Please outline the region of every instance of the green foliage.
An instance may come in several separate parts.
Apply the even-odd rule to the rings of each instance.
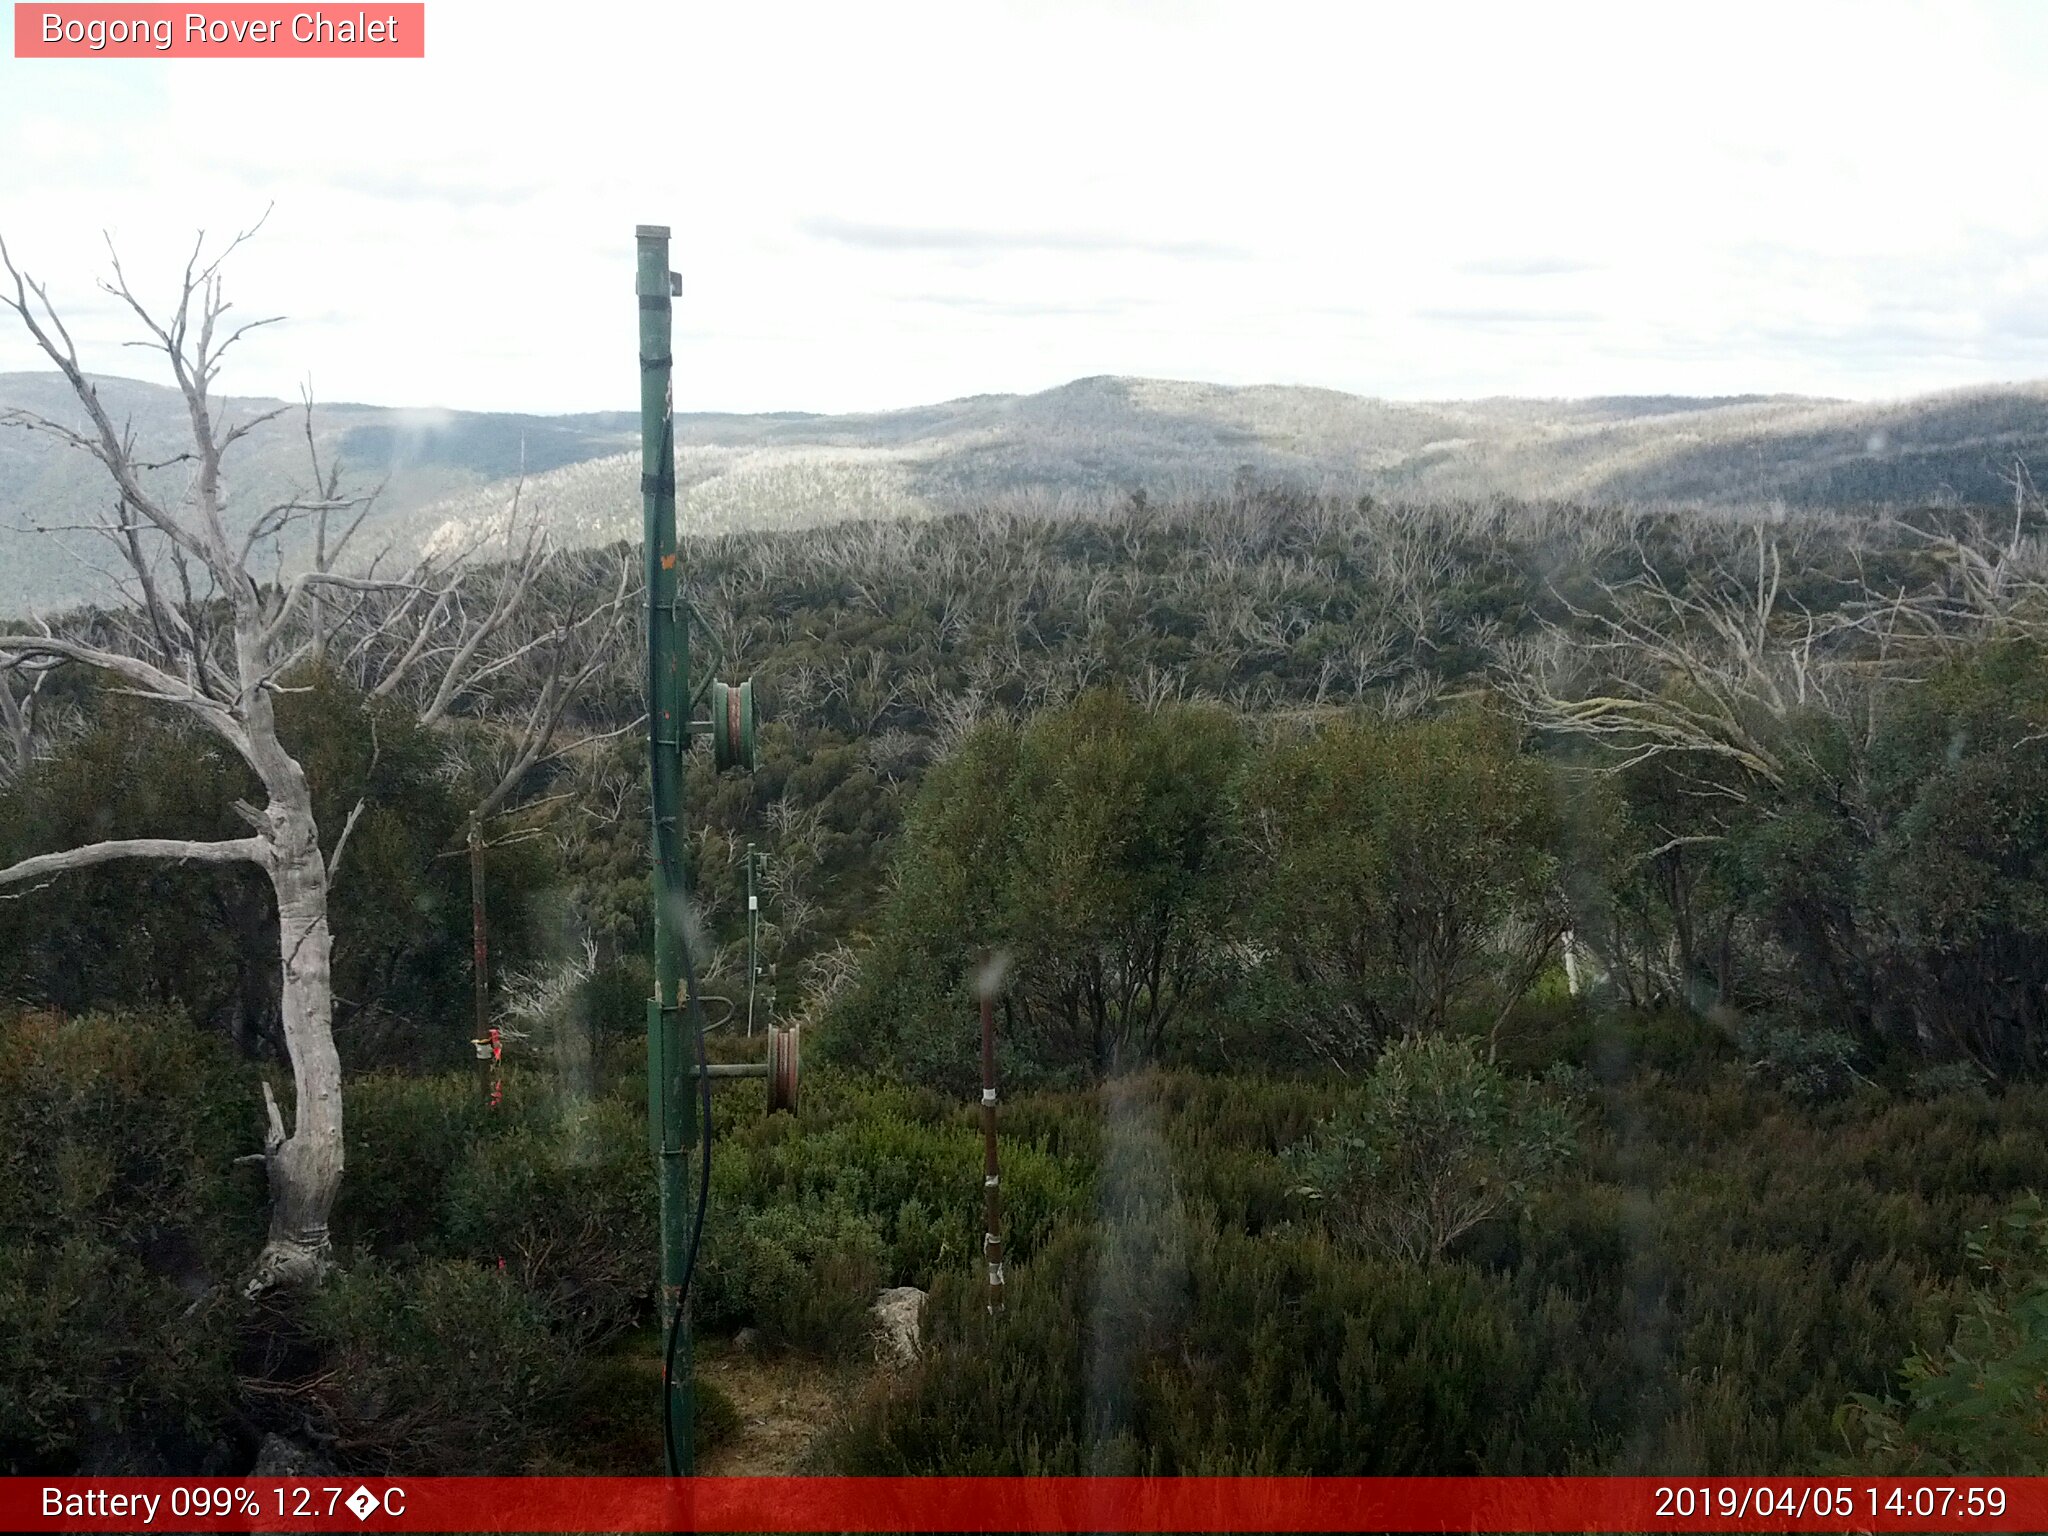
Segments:
[[[349,1078],[345,1090],[345,1174],[333,1219],[334,1227],[348,1238],[394,1255],[435,1251],[447,1220],[450,1180],[482,1139],[523,1123],[540,1103],[522,1072],[510,1071],[503,1115],[489,1115],[485,1086],[474,1071],[421,1076],[382,1071]]]
[[[1850,1035],[1873,1073],[1897,1083],[1918,1066],[1973,1061],[1992,1076],[2034,1075],[2048,1059],[2048,1027],[2039,1005],[2048,981],[2048,765],[2039,745],[2048,722],[2048,656],[2033,642],[1999,640],[1955,646],[1924,681],[1875,687],[1856,712],[1808,705],[1754,721],[1754,733],[1783,766],[1775,779],[1706,767],[1682,753],[1642,765],[1628,777],[1624,843],[1642,847],[1637,875],[1616,884],[1604,921],[1610,928],[1641,927],[1640,954],[1668,943],[1680,956],[1672,1000],[1698,1005],[1704,995],[1771,1013],[1779,1030],[1813,1032],[1812,1055],[1842,1057],[1838,1036]],[[1847,1060],[1818,1073],[1838,1087]],[[1817,1079],[1798,1091],[1837,1091]],[[1627,993],[1649,995],[1624,973]],[[1795,1050],[1786,1036],[1771,1054]]]
[[[500,1105],[489,1106],[484,1082],[472,1071],[424,1078],[385,1072],[352,1080],[346,1124],[348,1169],[335,1219],[340,1229],[368,1251],[407,1262],[442,1256],[495,1265],[501,1260],[550,1327],[580,1349],[595,1349],[614,1339],[645,1314],[656,1268],[654,1195],[641,1113],[615,1100],[586,1101],[556,1091],[543,1074],[508,1066]]]
[[[2036,644],[1986,645],[1923,688],[1904,692],[1888,713],[1884,734],[1872,749],[1888,823],[1870,854],[1865,894],[1882,932],[1878,1018],[1896,1038],[1909,1029],[1932,1037],[1941,1051],[1985,1063],[2000,1072],[2037,1072],[2048,1059],[2048,1027],[2039,1004],[2048,983],[2048,757],[2041,733],[2048,728],[2048,656]]]
[[[1338,1239],[1385,1255],[1417,1262],[1438,1258],[1463,1235],[1484,1222],[1519,1212],[1537,1181],[1570,1159],[1577,1131],[1568,1106],[1489,1067],[1465,1041],[1426,1037],[1396,1044],[1381,1055],[1356,1104],[1319,1126],[1293,1157],[1304,1194],[1319,1204]]]
[[[1120,693],[1096,692],[1061,711],[1034,719],[1023,732],[1008,806],[1011,838],[996,886],[999,928],[990,947],[1005,955],[1014,975],[1005,993],[1006,1009],[1047,1056],[1103,1070],[1163,1056],[1173,1028],[1205,980],[1231,897],[1225,872],[1236,800],[1233,782],[1244,746],[1237,723],[1219,711],[1187,705],[1145,711]]]
[[[1753,1072],[1763,1081],[1794,1098],[1814,1102],[1846,1094],[1858,1077],[1855,1066],[1859,1048],[1852,1036],[1836,1031],[1799,1027],[1766,1020],[1753,1023],[1743,1030],[1740,1044]]]
[[[1473,1020],[1496,1031],[1551,957],[1565,921],[1550,778],[1498,723],[1481,716],[1401,725],[1342,719],[1309,739],[1252,752],[1235,726],[1212,710],[1176,705],[1148,711],[1118,695],[1096,692],[1023,728],[985,725],[931,773],[910,817],[880,935],[855,990],[829,1022],[825,1043],[841,1060],[896,1068],[964,1090],[974,1078],[969,970],[981,952],[998,952],[1008,965],[1000,1033],[1004,1080],[1062,1082],[1147,1060],[1348,1060],[1398,1035]]]
[[[331,890],[337,1040],[348,1063],[446,1064],[468,1038],[444,1026],[460,1014],[470,986],[470,905],[467,861],[443,856],[459,845],[467,803],[463,786],[446,778],[446,743],[390,703],[369,700],[331,675],[315,672],[278,697],[279,736],[305,770],[328,849],[360,802],[362,809]],[[77,1013],[93,1007],[174,1006],[221,1029],[246,1051],[284,1056],[277,1002],[279,960],[273,899],[259,872],[243,867],[191,868],[138,860],[70,873],[0,908],[0,992]],[[215,738],[172,713],[109,693],[88,694],[85,728],[0,796],[0,861],[118,836],[227,838],[245,835],[234,801],[258,797],[247,769]],[[530,919],[534,893],[553,878],[537,843],[492,849],[486,871],[496,964],[516,968],[533,948]]]
[[[1506,1285],[1465,1268],[1434,1272],[1347,1257],[1312,1235],[1255,1240],[1162,1212],[1139,1222],[1071,1231],[1011,1277],[1006,1315],[990,1321],[971,1280],[948,1278],[928,1304],[926,1353],[906,1387],[874,1392],[832,1448],[833,1465],[849,1473],[901,1475],[941,1468],[968,1474],[1267,1474],[1468,1472],[1518,1465],[1517,1441],[1587,1431],[1569,1403],[1537,1386],[1547,1355],[1563,1343],[1556,1329],[1527,1329]]]
[[[1230,899],[1226,870],[1241,734],[1228,715],[1189,705],[1146,710],[1122,695],[1098,691],[1017,729],[988,724],[933,773],[907,828],[879,950],[826,1036],[830,1048],[847,1061],[912,1069],[919,1080],[964,1089],[976,1072],[970,970],[984,954],[1001,954],[1014,980],[1004,995],[1005,1078],[1086,1076],[1163,1055],[1206,981]]]
[[[304,691],[282,696],[278,712],[280,737],[306,772],[316,816],[330,848],[359,802],[364,806],[329,894],[334,943],[337,1038],[349,1066],[389,1063],[442,1066],[465,1055],[468,1034],[445,1027],[464,1015],[471,996],[471,901],[468,859],[451,856],[461,845],[477,786],[450,770],[451,753],[446,734],[420,726],[406,709],[368,698],[331,673],[315,673],[299,682]],[[484,864],[493,969],[500,976],[529,963],[537,950],[535,899],[555,878],[541,843],[531,841],[490,847]],[[274,931],[267,929],[252,961],[267,978],[276,966]]]
[[[76,871],[0,905],[0,996],[41,1003],[72,1013],[122,1004],[153,1008],[179,1003],[204,1017],[235,1010],[241,959],[232,915],[238,903],[253,903],[260,883],[251,871],[198,869],[145,860]],[[85,729],[0,795],[0,862],[105,839],[140,836],[223,838],[244,835],[229,805],[243,790],[245,771],[223,746],[178,718],[118,696],[87,693],[92,712]]]
[[[771,1341],[829,1354],[855,1349],[865,1342],[867,1312],[881,1281],[884,1248],[873,1227],[852,1209],[827,1203],[745,1209],[725,1215],[714,1230],[708,1230],[695,1284],[693,1311],[706,1329],[759,1328]]]
[[[1280,1153],[1324,1122],[1360,1115],[1368,1085],[1213,1079],[1185,1073],[1142,1074],[1085,1094],[1037,1095],[1004,1111],[1024,1134],[1094,1165],[1095,1200],[1010,1271],[1007,1316],[990,1331],[971,1263],[940,1270],[928,1310],[928,1354],[906,1378],[871,1391],[830,1449],[835,1468],[850,1472],[1595,1472],[1811,1470],[1837,1447],[1836,1405],[1890,1381],[1903,1340],[1932,1346],[1963,1270],[1957,1234],[2048,1174],[2048,1149],[2033,1129],[2040,1089],[1912,1103],[1865,1091],[1815,1108],[1756,1090],[1740,1063],[1713,1054],[1685,1056],[1682,1078],[1636,1063],[1613,1081],[1580,1089],[1578,1156],[1526,1182],[1527,1219],[1475,1227],[1446,1257],[1422,1262],[1351,1250],[1287,1216],[1294,1171]]]
[[[17,1473],[89,1465],[196,1463],[231,1418],[234,1393],[224,1313],[204,1299],[246,1263],[261,1229],[259,1180],[231,1165],[254,1145],[258,1122],[253,1083],[225,1050],[163,1016],[61,1018],[0,1014],[0,1278],[0,1470]]]
[[[802,1111],[796,1118],[762,1116],[756,1100],[722,1100],[713,1169],[713,1219],[707,1226],[694,1306],[700,1324],[713,1332],[754,1326],[770,1339],[833,1355],[866,1347],[869,1308],[882,1285],[910,1284],[925,1288],[979,1251],[981,1143],[976,1112],[931,1093],[824,1069],[806,1083]],[[1059,1223],[1089,1208],[1090,1179],[1072,1149],[1048,1147],[1022,1124],[1006,1132],[1003,1145],[1005,1229],[1012,1254],[1034,1253]]]
[[[1991,1225],[1971,1233],[1967,1253],[1978,1276],[1943,1351],[1917,1350],[1899,1372],[1906,1401],[1858,1393],[1840,1414],[1843,1431],[1863,1458],[1903,1475],[2040,1475],[2048,1463],[2048,1217],[2038,1196],[2028,1194]]]
[[[337,1451],[362,1470],[432,1467],[508,1475],[539,1471],[562,1405],[572,1390],[573,1358],[519,1282],[490,1266],[441,1259],[403,1270],[367,1264],[333,1277],[306,1301],[302,1325],[320,1354],[321,1368],[296,1394],[314,1410]]]
[[[643,1311],[657,1267],[656,1198],[645,1149],[643,1119],[615,1101],[566,1106],[549,1124],[523,1124],[507,1134],[479,1141],[466,1151],[449,1181],[443,1239],[453,1251],[501,1259],[557,1333],[585,1350],[608,1342],[626,1330]]]
[[[107,1241],[79,1236],[43,1243],[0,1242],[0,1473],[194,1468],[208,1458],[233,1420],[237,1393],[230,1361],[231,1330],[222,1307],[192,1308],[195,1297],[174,1278],[153,1270],[136,1254]]]
[[[71,1018],[0,1012],[0,1100],[9,1107],[0,1120],[0,1232],[13,1242],[46,1242],[75,1233],[141,1252],[178,1248],[197,1273],[214,1273],[240,1255],[230,1227],[250,1222],[259,1208],[251,1193],[262,1181],[239,1182],[232,1161],[255,1145],[260,1121],[254,1082],[226,1051],[162,1014]]]
[[[1493,1026],[1534,982],[1567,923],[1558,879],[1556,795],[1542,762],[1519,754],[1514,736],[1496,719],[1474,715],[1397,725],[1356,717],[1335,722],[1308,739],[1276,748],[1249,775],[1247,819],[1255,829],[1250,938],[1284,957],[1297,988],[1298,1006],[1339,1058],[1364,1054],[1389,1039],[1470,1018]]]
[[[806,1086],[803,1112],[794,1120],[750,1117],[721,1126],[714,1161],[713,1198],[718,1208],[787,1206],[856,1212],[884,1244],[886,1283],[928,1286],[933,1273],[979,1250],[982,1142],[977,1111],[889,1084],[822,1073]],[[1081,1159],[1071,1149],[1047,1147],[1026,1123],[1006,1124],[1002,1140],[1004,1205],[1011,1252],[1030,1253],[1061,1219],[1087,1208],[1091,1190]]]

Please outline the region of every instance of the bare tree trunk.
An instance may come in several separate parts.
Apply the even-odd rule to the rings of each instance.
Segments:
[[[512,633],[553,554],[537,523],[520,528],[516,495],[506,531],[507,564],[485,615],[473,620],[462,602],[463,571],[425,562],[404,580],[344,575],[332,567],[367,513],[370,498],[340,495],[338,468],[322,469],[307,400],[312,487],[239,521],[231,516],[222,464],[229,450],[283,408],[228,424],[235,407],[209,394],[223,354],[266,319],[228,329],[218,269],[251,230],[207,264],[196,245],[170,318],[159,322],[133,295],[116,259],[106,290],[131,308],[168,362],[186,403],[193,440],[191,483],[176,501],[158,499],[128,434],[106,411],[44,286],[26,277],[0,242],[1,302],[65,379],[88,426],[81,428],[16,408],[0,409],[0,424],[48,435],[99,460],[119,495],[100,527],[127,565],[132,614],[111,616],[111,639],[83,638],[41,625],[33,633],[0,633],[0,741],[21,767],[33,757],[31,713],[41,678],[54,665],[86,665],[122,682],[124,692],[184,713],[225,742],[262,786],[262,805],[236,804],[254,835],[225,841],[149,838],[116,839],[32,856],[0,868],[0,888],[122,859],[256,864],[270,881],[278,916],[280,1027],[296,1090],[291,1131],[266,1081],[264,1152],[272,1204],[269,1235],[245,1287],[248,1293],[318,1281],[329,1256],[328,1222],[344,1167],[342,1092],[333,1021],[328,885],[367,801],[360,798],[325,855],[305,772],[279,739],[273,700],[294,670],[343,645],[382,675],[367,691],[385,698],[427,657],[436,669],[420,719],[432,725],[486,680],[537,670],[542,677],[502,777],[473,814],[478,828],[543,760],[577,692],[605,665],[625,612],[632,561],[623,561],[612,597],[521,640]],[[266,584],[250,574],[259,545],[309,517],[320,518],[313,570]],[[329,513],[353,516],[336,543],[326,540]],[[175,572],[185,601],[175,602],[159,579]]]
[[[263,863],[276,899],[281,967],[281,1023],[296,1092],[290,1136],[265,1085],[269,1124],[264,1156],[271,1198],[270,1232],[247,1284],[248,1293],[318,1281],[325,1269],[330,1248],[328,1222],[345,1164],[340,1063],[332,1032],[333,1005],[328,871],[304,774],[267,733],[276,758],[260,751],[271,799],[263,814],[270,833]],[[250,712],[268,726],[267,701]]]
[[[35,752],[34,716],[37,693],[42,679],[40,675],[23,683],[17,697],[15,677],[10,673],[0,672],[0,727],[5,729],[12,761],[11,772],[16,778],[25,779],[33,768]]]

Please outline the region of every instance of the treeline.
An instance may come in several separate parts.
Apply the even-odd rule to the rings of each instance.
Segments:
[[[1534,839],[1554,867],[1541,927],[1563,918],[1590,980],[1638,1006],[1725,1004],[1863,1055],[2024,1074],[2040,1064],[2039,823],[2038,517],[1988,532],[1960,513],[1883,524],[1820,516],[1762,523],[1558,505],[1418,509],[1267,494],[1166,509],[1135,500],[1105,518],[961,517],[704,540],[690,548],[702,666],[757,678],[765,719],[760,772],[720,778],[694,753],[687,786],[695,883],[716,983],[736,976],[746,842],[767,854],[764,940],[782,1012],[818,1016],[876,929],[895,840],[916,787],[984,721],[1015,724],[1095,689],[1230,714],[1180,764],[1230,800],[1208,749],[1256,757],[1292,738],[1312,759],[1324,724],[1486,715],[1545,809]],[[312,695],[285,695],[331,827],[368,800],[340,893],[380,893],[335,921],[344,938],[341,1044],[359,1063],[446,1061],[447,1021],[468,959],[461,812],[489,771],[490,709],[458,704],[454,739],[362,707],[344,656]],[[625,645],[617,669],[594,680],[570,727],[598,740],[537,764],[490,836],[489,915],[499,978],[594,947],[623,1000],[645,987],[645,752],[630,729],[641,686]],[[1,910],[0,986],[74,1007],[119,999],[122,964],[151,997],[260,1032],[262,897],[211,871],[97,872]],[[45,738],[0,804],[0,853],[49,847],[86,831],[231,831],[237,776],[147,713],[79,688],[45,704]],[[615,562],[596,554],[559,570],[551,607],[581,612],[606,593]],[[143,925],[120,918],[135,877],[157,890]],[[1217,835],[1245,838],[1273,818],[1254,806]],[[1396,756],[1451,748],[1395,735],[1373,748]],[[224,933],[238,923],[249,959],[223,971]],[[1272,899],[1317,902],[1315,883],[1302,877]],[[1358,761],[1343,794],[1382,772]],[[1375,1006],[1355,983],[1338,1008]],[[1296,952],[1293,973],[1331,963]]]
[[[720,913],[742,837],[759,837],[791,898],[778,914],[785,978],[811,977],[813,1013],[852,970],[840,940],[883,936],[884,847],[934,762],[967,824],[924,838],[997,837],[975,800],[1000,794],[1015,825],[959,894],[1027,902],[956,924],[947,975],[976,947],[1047,956],[1082,921],[1106,931],[1136,890],[1095,909],[1026,896],[1052,846],[1114,857],[1113,827],[1077,806],[1121,792],[1121,814],[1160,815],[1234,869],[1227,893],[1205,867],[1178,871],[1190,944],[1213,969],[1267,933],[1286,951],[1250,969],[1264,981],[1323,981],[1309,1032],[1341,1013],[1380,1012],[1353,1040],[1400,1030],[1363,977],[1384,960],[1306,951],[1306,934],[1346,910],[1372,942],[1417,945],[1398,925],[1469,882],[1452,851],[1519,850],[1516,896],[1486,919],[1516,927],[1553,961],[1566,928],[1587,981],[1632,1006],[1727,1010],[1815,1069],[2030,1074],[2040,1067],[2043,855],[2043,603],[2038,509],[1993,531],[1961,513],[1882,523],[1820,517],[1757,523],[1550,506],[1418,510],[1269,496],[1163,510],[1136,502],[1109,519],[970,519],[826,530],[808,540],[720,539],[697,551],[708,626],[769,702],[768,765],[748,784],[704,785],[700,883]],[[1094,689],[1179,708],[1170,726],[1130,721],[1112,764],[1077,722],[1019,725]],[[958,887],[913,834],[889,927],[916,926],[917,890]],[[1397,831],[1427,809],[1442,820],[1403,852],[1361,819]],[[1442,978],[1393,999],[1395,1007],[1443,1012]],[[1511,996],[1523,982],[1505,954],[1491,986]],[[1297,845],[1318,823],[1331,838],[1313,855]],[[1380,859],[1376,887],[1345,859]],[[1186,997],[1188,978],[1163,970],[1164,991]]]
[[[1556,961],[1566,927],[1557,785],[1498,722],[1476,715],[1415,723],[1343,718],[1320,730],[1259,742],[1231,712],[1204,704],[1146,706],[1103,690],[1018,726],[982,725],[928,775],[894,866],[891,897],[856,982],[825,1022],[825,1044],[849,1061],[965,1091],[979,1069],[960,1006],[985,955],[1003,971],[1001,1040],[1011,1077],[1039,1083],[1080,1082],[1146,1063],[1200,1064],[1221,1070],[1359,1068],[1394,1040],[1471,1025],[1496,1037],[1508,1014]]]
[[[1813,704],[1749,732],[1773,763],[1751,767],[1699,749],[1652,756],[1611,775],[1539,753],[1496,708],[1401,722],[1348,711],[1255,727],[1214,705],[1144,705],[1106,691],[1016,725],[981,726],[926,777],[858,983],[828,1019],[828,1038],[847,1059],[962,1085],[974,1068],[957,1017],[983,952],[1009,961],[1003,1016],[1016,1070],[1051,1081],[1101,1074],[1142,1060],[1294,1070],[1360,1064],[1393,1039],[1460,1026],[1497,1043],[1533,987],[1581,986],[1637,1008],[1690,1005],[1793,1074],[1838,1091],[1859,1068],[1896,1085],[1927,1070],[1968,1080],[2038,1074],[2048,985],[2048,659],[2030,642],[1992,642],[1868,700],[1861,720]]]

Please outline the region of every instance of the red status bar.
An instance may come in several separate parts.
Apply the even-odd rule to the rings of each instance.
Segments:
[[[93,1478],[0,1478],[0,1528],[16,1531],[419,1532],[1644,1532],[2048,1531],[2048,1478],[948,1478],[336,1478],[301,1479]]]

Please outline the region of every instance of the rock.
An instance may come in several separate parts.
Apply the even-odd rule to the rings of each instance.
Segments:
[[[928,1294],[917,1287],[903,1286],[883,1290],[870,1310],[877,1321],[878,1355],[887,1362],[900,1365],[910,1363],[917,1358],[920,1346],[920,1315]]]
[[[307,1448],[275,1433],[266,1433],[262,1438],[256,1462],[249,1475],[260,1477],[298,1477],[331,1475],[334,1468]]]

